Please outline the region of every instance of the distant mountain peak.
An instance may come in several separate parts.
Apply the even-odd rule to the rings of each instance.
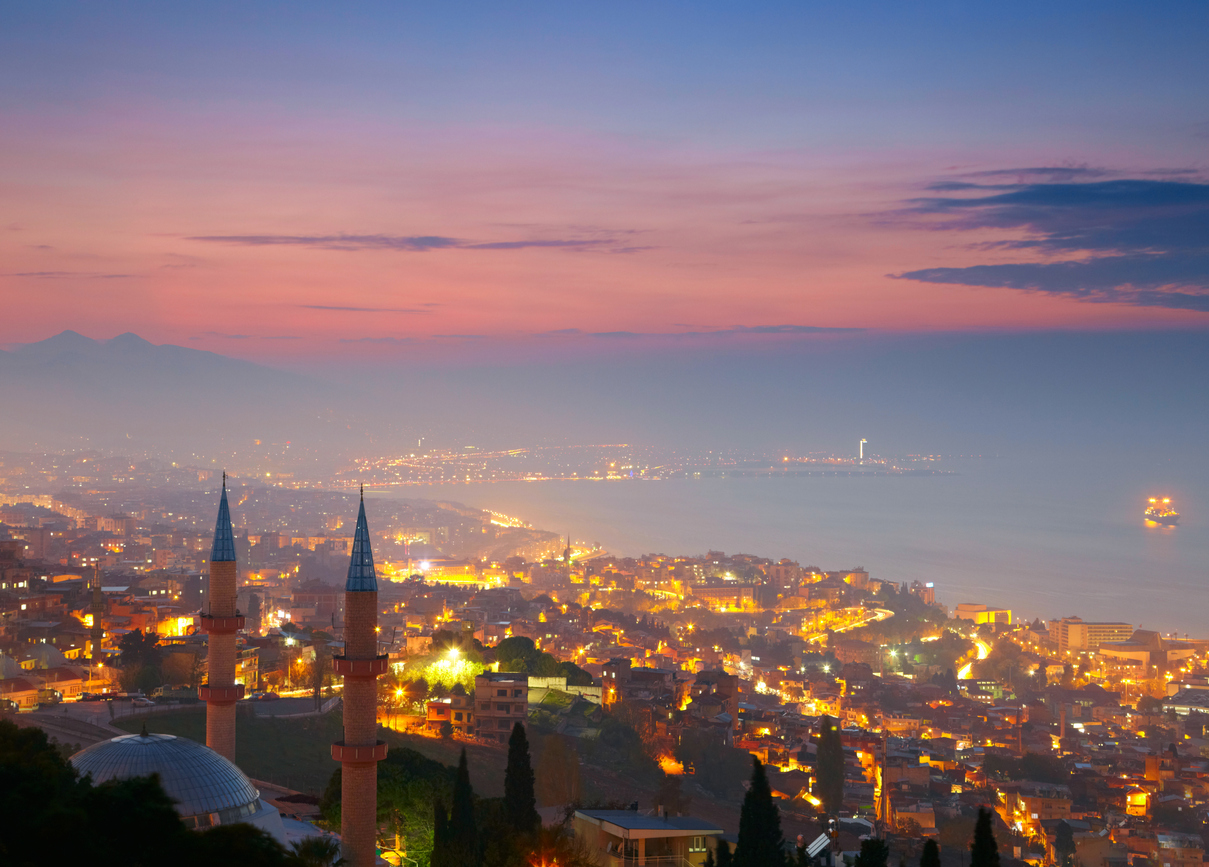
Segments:
[[[156,346],[133,332],[126,332],[108,340],[106,344],[119,347],[140,348],[150,348]]]
[[[34,354],[88,351],[99,346],[99,342],[83,335],[73,330],[67,329],[56,335],[44,340],[22,345],[15,352]]]

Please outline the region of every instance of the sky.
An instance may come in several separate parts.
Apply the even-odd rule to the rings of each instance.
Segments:
[[[497,356],[559,358],[660,349],[802,344],[869,334],[1206,329],[1209,319],[1209,5],[1202,3],[808,3],[112,4],[0,3],[0,346],[37,341],[69,328],[99,339],[124,333],[279,365],[400,359],[439,364]]]

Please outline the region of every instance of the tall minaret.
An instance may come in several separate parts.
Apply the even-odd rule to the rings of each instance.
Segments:
[[[92,582],[92,596],[90,610],[92,614],[91,641],[90,657],[94,664],[101,660],[101,651],[104,633],[103,624],[103,617],[105,610],[100,567],[98,563],[94,566]]]
[[[344,740],[332,744],[332,758],[342,763],[342,814],[341,819],[342,853],[351,867],[373,867],[376,862],[377,804],[377,762],[385,758],[388,746],[377,738],[377,677],[387,671],[387,657],[378,655],[377,633],[378,599],[376,577],[362,493],[345,593],[344,657],[333,658],[333,672],[344,677],[343,704]]]
[[[208,595],[208,613],[201,614],[201,630],[208,635],[208,682],[199,688],[199,697],[206,702],[206,745],[231,761],[235,761],[235,703],[243,697],[244,687],[235,683],[236,659],[236,632],[244,627],[244,617],[237,612],[237,571],[233,531],[227,497],[225,472],[211,556]]]

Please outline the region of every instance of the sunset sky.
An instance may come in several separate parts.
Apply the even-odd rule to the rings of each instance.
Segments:
[[[5,4],[0,24],[0,345],[37,341],[68,328],[102,339],[130,330],[148,338],[257,360],[458,354],[467,345],[597,347],[644,339],[669,345],[814,339],[826,329],[928,330],[1209,328],[1209,3],[1073,3],[821,4],[797,3],[425,4],[207,4]]]

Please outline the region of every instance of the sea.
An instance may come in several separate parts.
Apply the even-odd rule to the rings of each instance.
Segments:
[[[1087,620],[1124,621],[1145,629],[1209,639],[1209,471],[1168,458],[1147,463],[1073,457],[1042,460],[1004,457],[941,460],[930,475],[727,476],[646,481],[552,481],[443,484],[376,490],[377,495],[451,500],[500,512],[625,557],[645,554],[702,555],[711,550],[793,560],[829,571],[861,567],[881,581],[934,583],[938,601],[951,608],[964,601],[1011,609],[1015,618],[1079,616]],[[1175,528],[1147,524],[1142,515],[1149,496],[1170,496],[1182,519]]]

